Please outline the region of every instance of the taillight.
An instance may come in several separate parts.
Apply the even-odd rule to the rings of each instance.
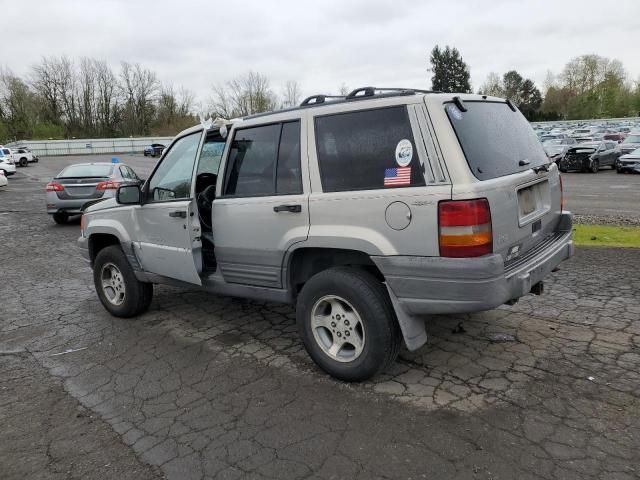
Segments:
[[[63,191],[65,187],[61,184],[54,181],[50,182],[46,185],[46,191],[49,192],[56,192]]]
[[[438,206],[440,255],[444,257],[475,257],[484,255],[492,252],[492,232],[490,206],[488,200],[484,199],[445,201],[441,201]]]
[[[120,185],[118,182],[110,181],[104,181],[99,183],[98,183],[96,187],[96,190],[100,191],[117,189]]]
[[[559,175],[560,194],[560,211],[562,212],[564,209],[564,203],[563,186],[562,175]]]

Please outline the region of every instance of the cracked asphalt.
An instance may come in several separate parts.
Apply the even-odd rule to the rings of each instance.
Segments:
[[[0,299],[0,479],[44,478],[193,479],[216,478],[287,479],[291,478],[346,479],[640,479],[640,250],[579,248],[575,257],[548,279],[543,297],[526,296],[517,304],[478,314],[434,317],[428,320],[429,343],[417,352],[402,352],[399,361],[388,371],[369,382],[349,385],[332,380],[312,365],[297,337],[292,307],[216,296],[197,291],[158,286],[150,310],[138,319],[114,319],[103,308],[94,293],[91,272],[74,249],[79,225],[57,226],[44,212],[44,186],[57,159],[45,159],[49,164],[32,165],[9,179],[9,187],[0,192],[0,241],[4,248],[0,268],[3,287]]]

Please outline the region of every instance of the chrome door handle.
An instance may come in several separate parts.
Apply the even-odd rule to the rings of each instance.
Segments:
[[[285,212],[296,213],[300,213],[302,209],[300,204],[296,204],[294,205],[281,205],[273,207],[274,212]]]

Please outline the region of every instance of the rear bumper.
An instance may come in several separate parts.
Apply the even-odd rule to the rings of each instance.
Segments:
[[[571,229],[572,225],[571,214],[566,212],[562,214],[559,230],[554,237],[543,243],[543,248],[536,248],[532,255],[527,255],[506,267],[501,255],[497,254],[487,255],[482,257],[458,259],[454,258],[401,256],[371,257],[385,277],[387,284],[397,298],[397,302],[408,315],[418,315],[474,312],[492,309],[509,301],[517,299],[529,293],[532,287],[542,280],[563,261],[571,257],[574,250]]]
[[[47,202],[47,214],[53,214],[64,211],[70,214],[80,214],[81,210],[84,205],[88,200],[64,200],[56,199],[52,201],[48,197]]]

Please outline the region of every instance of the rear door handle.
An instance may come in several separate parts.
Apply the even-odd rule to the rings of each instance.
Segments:
[[[273,207],[274,212],[285,212],[296,213],[300,213],[302,209],[300,204],[296,204],[294,205],[281,205]]]
[[[186,218],[187,216],[187,212],[185,211],[173,211],[169,213],[170,218],[171,217],[180,218]]]

